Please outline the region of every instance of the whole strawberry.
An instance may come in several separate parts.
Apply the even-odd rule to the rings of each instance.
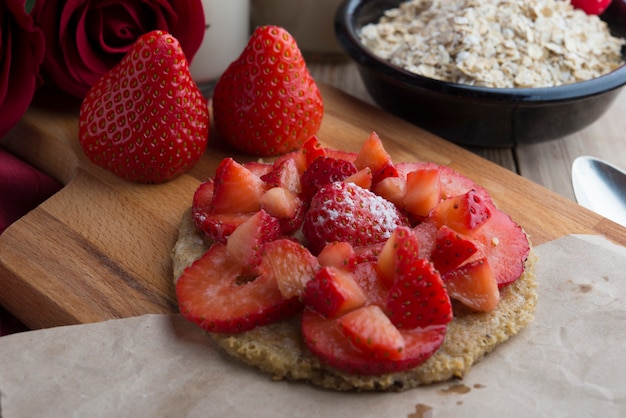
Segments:
[[[153,31],[141,36],[121,61],[92,86],[81,104],[79,120],[79,141],[87,157],[96,164],[127,180],[142,183],[161,183],[174,179],[188,170],[197,162],[206,148],[209,130],[209,118],[207,101],[191,78],[186,58],[177,40],[171,35],[162,31]]]
[[[297,149],[310,137],[318,132],[323,114],[323,102],[319,91],[307,68],[301,53],[293,37],[285,29],[274,26],[264,26],[256,29],[240,57],[231,64],[217,82],[213,97],[213,110],[216,129],[219,135],[233,147],[248,154],[263,156],[274,156]]]
[[[321,187],[314,196],[304,220],[302,231],[313,253],[317,254],[329,243],[346,241],[354,247],[378,243],[386,241],[398,226],[407,224],[407,220],[392,203],[375,194],[352,183],[334,182]]]

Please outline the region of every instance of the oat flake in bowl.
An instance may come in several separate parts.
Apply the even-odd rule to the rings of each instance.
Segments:
[[[360,31],[361,42],[376,55],[408,71],[422,76],[460,84],[501,88],[527,88],[555,86],[589,80],[611,72],[624,63],[620,52],[625,40],[611,36],[606,23],[594,15],[588,15],[564,0],[411,0],[386,11],[379,22],[366,25]]]

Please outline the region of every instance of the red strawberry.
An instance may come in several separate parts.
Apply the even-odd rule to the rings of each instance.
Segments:
[[[498,209],[490,203],[491,217],[484,225],[472,234],[471,238],[475,240],[481,244],[475,257],[487,257],[492,268],[499,286],[501,287],[518,279],[524,270],[524,264],[530,252],[530,245],[527,237],[523,229],[511,219],[509,215]]]
[[[304,202],[309,202],[313,196],[319,189],[320,187],[337,181],[341,181],[357,172],[355,165],[351,162],[346,160],[329,157],[319,157],[312,162],[304,172],[301,177],[302,193]]]
[[[612,0],[571,0],[571,4],[576,8],[581,9],[586,13],[590,15],[599,15],[603,14],[606,9],[612,4]]]
[[[353,272],[353,277],[366,296],[367,304],[374,304],[382,307],[386,306],[389,288],[380,278],[377,271],[376,261],[365,261],[358,264]]]
[[[284,298],[273,275],[261,275],[242,283],[241,278],[248,274],[243,266],[229,258],[225,244],[215,243],[205,254],[186,269],[176,283],[176,295],[181,314],[190,321],[195,323],[208,332],[241,332],[292,316],[301,310],[301,305],[296,298]]]
[[[249,161],[251,162],[246,162],[241,165],[257,176],[261,178],[264,176],[268,175],[268,173],[272,171],[274,165],[258,161]]]
[[[153,31],[139,37],[122,60],[91,87],[81,105],[79,117],[79,141],[87,157],[96,164],[127,180],[142,183],[162,183],[173,179],[189,170],[200,158],[206,147],[209,131],[209,116],[207,102],[190,75],[187,60],[177,40],[171,35],[162,31]]]
[[[395,204],[400,209],[404,209],[404,197],[406,193],[406,178],[398,176],[399,177],[387,177],[372,185],[372,191],[378,195]]]
[[[211,204],[211,211],[215,213],[243,213],[256,211],[260,209],[260,199],[266,190],[265,184],[260,177],[256,175],[251,171],[231,158],[224,158],[217,167],[214,179],[214,189],[213,198]]]
[[[242,54],[225,71],[217,82],[213,97],[213,107],[215,124],[219,136],[233,147],[241,151],[255,155],[270,156],[282,154],[297,149],[319,129],[323,114],[323,104],[321,95],[313,79],[309,73],[300,51],[293,37],[284,29],[274,26],[262,26],[255,30]]]
[[[399,263],[409,263],[411,259],[418,258],[419,252],[419,242],[417,237],[409,227],[403,226],[399,226],[388,239],[377,258],[377,269],[381,280],[389,286],[392,286],[397,276],[398,267]]]
[[[243,223],[256,213],[254,212],[249,212],[245,213],[238,213],[220,214],[210,213],[206,215],[201,215],[194,219],[198,228],[204,232],[210,239],[220,242],[225,243],[230,235]]]
[[[201,226],[203,219],[211,210],[211,204],[214,192],[214,182],[211,178],[200,184],[196,190],[195,190],[192,202],[192,215],[197,227],[203,229]]]
[[[282,187],[292,192],[297,194],[301,192],[300,173],[296,163],[295,158],[289,158],[275,163],[270,171],[260,177],[269,187]]]
[[[354,246],[360,246],[386,241],[396,227],[406,223],[406,219],[401,215],[393,204],[376,195],[370,191],[359,187],[352,183],[336,182],[322,187],[313,198],[303,224],[303,233],[315,255],[328,243],[336,241],[345,241]]]
[[[358,170],[368,167],[371,169],[373,177],[373,185],[385,178],[398,176],[398,172],[395,167],[390,156],[385,149],[378,135],[374,132],[372,132],[361,148],[354,162],[355,165]]]
[[[470,234],[486,222],[491,216],[491,206],[488,200],[475,190],[473,189],[462,195],[454,196],[440,202],[433,210],[429,216],[436,224],[440,226],[445,225],[458,232],[465,234]]]
[[[349,183],[353,183],[362,188],[366,189],[370,189],[372,185],[373,178],[371,170],[367,167],[349,176],[344,179],[344,182]]]
[[[337,317],[365,305],[366,301],[365,293],[361,289],[350,272],[334,267],[323,267],[306,284],[303,296],[303,301],[306,306],[314,310],[325,317]]]
[[[369,355],[375,360],[388,360],[397,361],[402,360],[404,356],[405,344],[404,338],[400,332],[391,322],[379,306],[373,305],[368,305],[349,312],[339,318],[338,321],[342,332],[347,336],[354,346],[363,352]]]
[[[313,135],[303,143],[300,149],[280,156],[274,161],[275,166],[282,163],[286,160],[290,159],[294,160],[301,174],[305,171],[311,163],[320,157],[326,157],[326,156],[353,162],[355,161],[357,154],[353,152],[337,150],[330,148],[324,148],[316,135]]]
[[[444,274],[442,278],[444,282],[448,293],[451,298],[458,300],[475,311],[487,312],[493,310],[499,302],[500,296],[498,287],[494,273],[487,259],[483,258],[465,264]]]
[[[199,186],[195,193],[192,208],[192,215],[196,226],[213,239],[222,242],[226,242],[226,238],[241,224],[261,208],[260,200],[265,192],[266,185],[260,178],[246,167],[238,163],[231,158],[224,158],[217,168],[215,177],[208,180]]]
[[[317,258],[312,255],[304,246],[292,240],[283,238],[268,242],[261,248],[262,259],[258,269],[262,276],[273,277],[277,284],[283,296],[287,298],[298,297],[302,296],[306,285],[320,268]]]
[[[406,191],[402,201],[404,209],[416,217],[426,217],[429,213],[441,200],[440,168],[424,169],[416,170],[408,173],[406,177]]]
[[[321,265],[325,267],[334,267],[348,271],[354,271],[357,264],[357,257],[354,249],[350,243],[343,241],[345,242],[333,242],[326,245],[318,255],[318,259]]]
[[[449,297],[445,289],[440,275],[426,259],[411,258],[413,259],[398,259],[396,280],[390,289],[386,308],[392,321],[398,328],[411,329],[418,327],[424,328],[433,325],[444,325],[452,320],[452,309]]]
[[[195,192],[192,204],[192,218],[197,228],[202,231],[209,237],[214,240],[225,243],[228,236],[241,224],[254,214],[254,212],[238,213],[217,214],[212,211],[212,203],[214,191],[214,182],[212,178],[200,184]]]
[[[425,221],[420,223],[413,228],[413,232],[416,236],[419,243],[419,253],[418,258],[430,258],[432,254],[435,245],[436,237],[438,232],[438,228],[433,222]]]
[[[228,254],[231,258],[246,269],[252,271],[258,266],[261,261],[261,255],[260,251],[263,244],[278,238],[280,231],[280,227],[278,219],[272,216],[263,210],[259,210],[247,219],[236,228],[228,238],[226,243]]]
[[[318,158],[326,156],[328,150],[323,147],[319,139],[316,135],[313,135],[305,141],[300,148],[294,156],[301,174],[307,169],[310,164]]]
[[[382,242],[360,246],[355,247],[354,249],[357,265],[361,263],[370,263],[368,262],[376,263],[387,241],[382,241]]]
[[[287,189],[282,187],[275,187],[266,191],[260,198],[260,207],[265,210],[273,216],[283,219],[291,219],[295,218],[303,204],[299,197],[295,194]]]
[[[331,367],[350,373],[369,375],[403,371],[417,367],[433,355],[444,341],[446,330],[446,325],[433,326],[408,330],[399,330],[404,342],[403,358],[399,361],[384,357],[375,359],[371,352],[366,352],[356,347],[344,333],[338,323],[339,319],[326,318],[309,309],[305,309],[302,319],[302,332],[305,343],[311,352]]]
[[[439,230],[435,239],[435,245],[431,254],[431,260],[435,268],[442,274],[455,268],[460,265],[476,253],[477,247],[473,241],[461,235],[455,231],[444,225]]]
[[[486,189],[478,185],[472,180],[449,167],[431,162],[399,162],[395,166],[400,176],[406,179],[408,173],[418,170],[427,169],[436,169],[440,171],[439,177],[441,189],[441,198],[446,199],[450,197],[464,194],[473,189],[479,193],[487,200],[491,200]]]

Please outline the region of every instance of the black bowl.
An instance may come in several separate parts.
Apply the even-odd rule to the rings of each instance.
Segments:
[[[361,28],[368,23],[377,22],[385,10],[396,7],[405,0],[346,0],[338,9],[335,20],[336,37],[347,54],[357,63],[360,74],[370,95],[382,108],[443,138],[462,145],[490,147],[510,147],[519,144],[531,144],[559,138],[575,132],[596,121],[611,105],[626,82],[626,65],[621,66],[609,74],[587,81],[547,88],[493,88],[464,85],[436,80],[414,74],[377,57],[362,45],[358,35]],[[610,8],[603,17],[616,35],[622,36],[619,22],[611,21]]]

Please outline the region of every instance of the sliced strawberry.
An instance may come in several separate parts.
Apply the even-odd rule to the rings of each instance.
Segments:
[[[264,243],[278,238],[280,231],[280,226],[277,218],[273,217],[264,210],[260,210],[251,216],[232,232],[228,238],[226,243],[228,255],[237,263],[241,265],[247,270],[253,271],[258,266],[261,261],[261,255],[260,251],[261,247]]]
[[[353,183],[364,189],[370,189],[372,185],[372,180],[373,178],[372,173],[370,168],[366,167],[349,176],[344,179],[344,182],[349,183]]]
[[[382,242],[360,246],[354,247],[354,250],[357,264],[371,262],[376,263],[381,252],[386,244],[386,241],[382,241]]]
[[[207,214],[211,212],[211,204],[214,192],[214,181],[210,178],[198,186],[195,191],[192,201],[192,217],[197,227],[203,230],[202,224]]]
[[[294,158],[286,158],[274,164],[272,170],[260,178],[271,188],[261,197],[260,205],[273,215],[278,217],[280,221],[282,233],[289,234],[297,230],[302,224],[306,210],[304,203],[297,195],[301,192],[300,173],[298,169]]]
[[[325,148],[325,155],[333,158],[345,160],[354,163],[356,159],[357,155],[357,153],[348,151],[332,149],[333,148]]]
[[[518,279],[524,270],[524,264],[530,252],[530,245],[527,236],[521,226],[515,223],[507,214],[490,204],[491,218],[480,228],[472,234],[472,238],[482,244],[479,248],[475,257],[487,257],[500,287],[508,284]]]
[[[364,306],[367,300],[365,294],[356,282],[352,273],[335,267],[323,267],[306,284],[303,294],[303,301],[306,306],[326,317],[334,318],[358,308]]]
[[[367,261],[358,264],[353,273],[355,280],[366,295],[367,304],[375,304],[383,307],[386,305],[389,291],[389,287],[380,279],[376,266],[376,261]]]
[[[313,252],[317,254],[328,243],[338,241],[345,241],[354,246],[366,245],[384,241],[388,238],[396,227],[407,222],[394,205],[368,190],[359,187],[352,183],[336,182],[322,187],[313,198],[303,224],[303,233]]]
[[[278,156],[274,162],[275,166],[282,163],[290,158],[295,161],[301,175],[312,162],[319,157],[332,157],[332,158],[345,160],[354,163],[357,154],[353,152],[333,149],[323,147],[319,139],[316,135],[312,135],[308,140],[304,142],[300,149],[295,151]]]
[[[284,235],[289,236],[299,234],[301,228],[307,211],[306,205],[302,204],[298,206],[298,207],[293,217],[285,218],[279,218],[281,233]]]
[[[231,158],[224,158],[217,167],[214,179],[214,190],[211,208],[213,213],[241,213],[258,211],[260,208],[260,199],[265,191],[265,184],[258,176],[242,165]]]
[[[269,275],[261,275],[244,282],[242,280],[246,273],[242,266],[231,259],[224,244],[215,243],[205,254],[186,269],[176,283],[176,294],[179,308],[182,315],[208,332],[222,332],[226,333],[241,332],[292,316],[301,310],[301,305],[296,297],[290,299],[283,297],[273,276]]]
[[[339,319],[332,319],[326,318],[306,308],[302,318],[302,331],[305,343],[312,353],[317,356],[325,363],[331,367],[345,372],[366,375],[374,375],[408,370],[417,367],[429,358],[440,347],[444,340],[447,326],[443,325],[400,331],[404,342],[403,359],[394,361],[390,358],[374,358],[371,353],[367,353],[357,348],[345,335],[338,324]]]
[[[396,279],[390,290],[386,307],[393,324],[402,329],[412,329],[418,327],[426,327],[432,325],[444,325],[452,320],[452,309],[449,297],[445,289],[440,275],[426,259],[412,259],[398,260]]]
[[[283,187],[273,187],[265,192],[260,199],[260,208],[265,210],[272,216],[283,219],[294,219],[303,203],[296,194]]]
[[[343,241],[345,242],[336,242],[328,243],[322,250],[317,257],[321,266],[326,267],[334,267],[348,271],[354,271],[357,264],[357,258],[354,249],[350,243]]]
[[[256,212],[216,214],[212,210],[212,204],[214,188],[214,183],[212,178],[200,184],[201,185],[195,190],[192,206],[192,218],[197,228],[204,232],[207,236],[216,241],[225,243],[228,236],[232,234],[235,229],[253,215]]]
[[[499,301],[500,297],[498,286],[493,270],[490,265],[488,259],[482,258],[463,265],[444,274],[442,278],[444,282],[448,293],[451,298],[459,301],[468,307],[476,311],[487,312],[495,309]]]
[[[419,251],[419,243],[417,237],[409,227],[404,226],[400,226],[395,229],[390,238],[386,242],[377,259],[377,270],[382,281],[388,286],[392,286],[396,278],[399,263],[407,263],[411,260],[418,257]]]
[[[358,170],[368,167],[372,170],[373,178],[373,184],[375,184],[383,179],[387,177],[394,177],[398,176],[398,172],[395,167],[390,156],[383,146],[382,142],[376,132],[372,132],[363,144],[354,162],[355,165]]]
[[[404,197],[406,193],[406,178],[398,176],[396,177],[388,177],[383,179],[372,185],[372,191],[376,194],[393,203],[400,209],[404,209]]]
[[[429,216],[439,227],[445,225],[454,230],[463,234],[470,234],[486,222],[491,216],[491,206],[488,200],[475,190],[473,189],[462,195],[454,196],[441,201],[433,210]]]
[[[252,172],[255,176],[262,177],[266,175],[273,169],[273,166],[274,165],[258,161],[251,161],[242,164],[245,168]]]
[[[481,186],[477,184],[472,180],[449,167],[444,165],[440,165],[432,162],[401,162],[395,164],[400,177],[406,178],[407,174],[413,171],[424,169],[438,169],[440,173],[441,199],[446,199],[450,197],[464,194],[473,189],[480,193],[484,197],[488,200],[491,200],[488,191]]]
[[[316,135],[313,135],[304,142],[296,154],[295,160],[297,163],[298,168],[301,174],[308,168],[313,161],[320,157],[326,157],[326,149],[322,145],[319,139]]]
[[[288,158],[275,163],[270,171],[261,176],[261,179],[266,183],[268,187],[282,187],[296,194],[301,192],[300,173],[294,158]]]
[[[436,236],[435,245],[431,254],[431,260],[435,268],[442,274],[455,268],[460,265],[476,253],[477,247],[473,241],[461,235],[457,232],[444,225],[439,230]]]
[[[339,318],[338,320],[341,330],[355,347],[365,354],[370,356],[374,361],[379,360],[386,360],[399,361],[404,358],[405,344],[404,338],[400,332],[391,322],[379,306],[373,305],[368,305],[349,312]]]
[[[309,164],[308,168],[304,172],[301,177],[302,193],[302,197],[305,202],[309,202],[313,196],[318,191],[320,187],[338,181],[342,181],[357,172],[355,165],[349,161],[328,157],[319,157]]]
[[[413,232],[417,238],[419,243],[419,253],[418,258],[424,258],[428,259],[430,258],[434,248],[437,234],[439,229],[435,223],[429,221],[425,221],[420,223],[413,228]]]
[[[320,267],[317,258],[310,253],[307,249],[300,244],[290,239],[279,239],[265,243],[261,250],[262,258],[258,269],[262,276],[268,276],[274,278],[281,293],[285,298],[300,297],[304,291],[306,284],[315,274]]]
[[[198,217],[196,224],[210,238],[219,242],[225,243],[230,235],[243,223],[257,212],[247,212],[245,213],[232,213],[220,214],[210,213],[200,217]]]
[[[373,184],[375,184],[382,180],[386,178],[393,177],[398,177],[399,174],[395,166],[391,161],[389,163],[377,171],[373,172]]]
[[[433,168],[431,169],[422,169],[409,172],[406,177],[406,191],[402,201],[404,209],[416,217],[426,217],[433,208],[439,204],[441,197],[440,168]]]

